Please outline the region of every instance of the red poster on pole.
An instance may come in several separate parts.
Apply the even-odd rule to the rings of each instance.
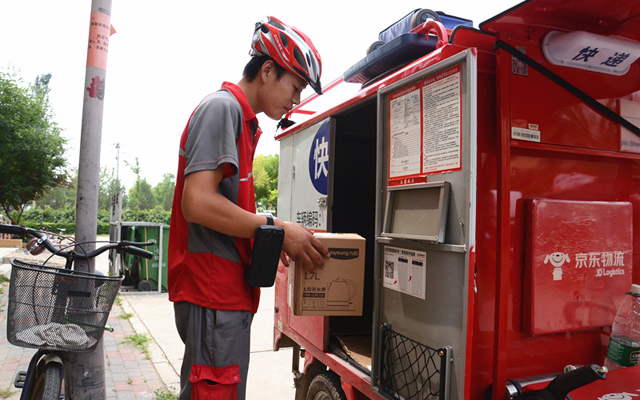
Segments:
[[[101,12],[92,12],[91,16],[87,58],[87,67],[96,67],[106,69],[107,63],[108,48],[110,35],[116,31],[112,29],[110,22],[110,16]]]

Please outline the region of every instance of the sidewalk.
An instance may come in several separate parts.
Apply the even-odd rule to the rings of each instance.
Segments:
[[[179,373],[182,361],[184,347],[175,329],[173,306],[165,292],[121,292],[109,318],[109,324],[116,330],[104,334],[105,367],[107,400],[130,400],[155,399],[157,394],[177,393],[179,385]],[[247,399],[262,399],[293,400],[295,396],[291,369],[292,349],[284,349],[277,352],[272,352],[274,288],[267,288],[262,291],[260,307],[252,323],[251,358],[247,390]],[[9,283],[2,283],[3,292],[0,296],[1,313],[0,318],[0,399],[4,396],[6,390],[13,392],[7,399],[19,399],[19,390],[13,387],[13,380],[17,371],[26,370],[31,356],[36,350],[15,347],[6,341],[6,308]],[[143,352],[123,342],[126,337],[133,334],[147,335],[152,338],[148,345],[149,360]],[[24,257],[14,249],[0,248],[0,273],[9,271],[8,264],[1,265],[4,257]],[[107,257],[101,257],[95,267],[103,272],[108,270]]]

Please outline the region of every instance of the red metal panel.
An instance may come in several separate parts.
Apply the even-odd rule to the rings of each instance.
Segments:
[[[544,143],[616,151],[620,150],[620,126],[597,111],[556,83],[546,78],[530,67],[520,74],[510,73],[510,93],[511,127],[528,129],[532,124],[540,133],[540,142]],[[640,90],[640,68],[635,64],[625,76],[616,76],[590,72],[578,72],[574,68],[556,67],[546,62],[542,53],[539,42],[530,42],[523,39],[510,39],[510,44],[521,51],[612,110],[617,112],[617,100],[622,99],[639,101],[636,92]]]
[[[504,379],[513,379],[561,371],[566,364],[601,364],[604,359],[609,328],[593,328],[579,331],[532,335],[522,329],[523,317],[524,250],[526,221],[524,199],[542,198],[587,201],[628,202],[632,203],[634,224],[640,222],[640,160],[637,155],[617,152],[615,141],[619,134],[610,122],[603,124],[604,117],[597,115],[584,122],[577,122],[577,114],[565,113],[561,119],[551,109],[562,110],[576,107],[577,99],[550,91],[550,85],[538,74],[531,74],[525,85],[518,81],[526,78],[512,75],[511,56],[500,51],[496,57],[500,72],[496,80],[489,74],[478,74],[478,180],[476,268],[476,284],[478,292],[475,296],[472,342],[470,389],[464,396],[469,399],[481,398],[490,386],[504,387]],[[510,139],[510,128],[525,120],[543,118],[545,127],[565,119],[562,131],[556,129],[551,137],[543,135],[543,143],[529,143]],[[619,94],[638,100],[640,79],[636,79],[636,70],[632,69],[625,82],[611,94],[612,98]],[[633,281],[640,279],[640,235],[633,235]],[[571,71],[573,82],[588,82],[594,73]],[[526,44],[527,55],[538,57]],[[497,82],[496,89],[487,86],[487,82]],[[530,87],[535,96],[527,97]],[[490,122],[497,114],[497,122]],[[498,208],[498,198],[503,205]]]
[[[594,0],[535,0],[525,2],[480,24],[480,29],[487,32],[496,33],[500,32],[513,34],[525,37],[529,35],[532,30],[553,28],[570,31],[582,30],[608,36],[616,36],[640,42],[640,3],[635,0],[621,0],[614,2],[607,2],[605,7],[602,1]]]
[[[307,339],[313,346],[322,351],[328,351],[329,323],[328,317],[318,316],[295,316],[289,307],[287,298],[288,274],[287,268],[280,264],[277,272],[275,284],[275,305],[276,311],[274,315],[274,327],[276,331],[285,333],[286,329],[289,328]],[[278,346],[274,342],[274,348]],[[273,339],[278,340],[277,336]]]
[[[508,75],[505,71],[510,69],[511,63],[504,57],[498,57],[497,67],[498,75],[497,82],[498,86],[497,101],[498,106],[496,110],[498,121],[497,139],[499,153],[497,167],[497,206],[496,259],[496,290],[494,326],[493,352],[492,387],[497,388],[505,387],[507,377],[506,373],[507,361],[507,336],[509,327],[508,320],[510,279],[510,262],[511,239],[510,206],[511,198],[510,165],[511,161],[509,112],[510,111],[508,87]],[[499,400],[503,397],[501,391],[493,391],[493,400]]]
[[[534,335],[587,329],[610,325],[614,319],[617,308],[631,284],[632,262],[632,203],[568,201],[541,199],[526,200],[527,224],[523,310],[523,321],[524,329]]]
[[[278,266],[278,273],[276,274],[274,302],[273,322],[274,328],[273,349],[277,351],[280,347],[278,343],[285,326],[289,326],[289,306],[287,303],[287,282],[289,278],[289,274],[287,273],[287,269],[281,262]]]

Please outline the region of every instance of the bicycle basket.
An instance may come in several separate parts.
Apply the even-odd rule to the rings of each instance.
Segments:
[[[112,306],[121,284],[123,277],[109,277],[78,271],[26,263],[15,259],[11,261],[12,267],[10,283],[7,325],[7,340],[16,346],[56,351],[90,352],[94,350],[102,335]]]

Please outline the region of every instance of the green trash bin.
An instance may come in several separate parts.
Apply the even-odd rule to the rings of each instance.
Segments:
[[[139,261],[138,257],[133,256],[129,254],[125,254],[124,256],[119,255],[118,257],[122,257],[121,260],[120,273],[125,276],[122,285],[123,288],[137,288],[138,283]],[[136,232],[136,226],[130,225],[123,225],[121,229],[121,240],[133,241],[137,241]]]
[[[138,276],[138,283],[137,288],[141,291],[158,291],[158,285],[160,284],[163,291],[167,291],[167,266],[169,226],[161,224],[154,224],[136,223],[135,230],[136,241],[143,242],[151,240],[156,240],[156,245],[145,248],[154,253],[153,258],[149,260],[142,258],[137,258]],[[161,269],[161,274],[158,273]]]

